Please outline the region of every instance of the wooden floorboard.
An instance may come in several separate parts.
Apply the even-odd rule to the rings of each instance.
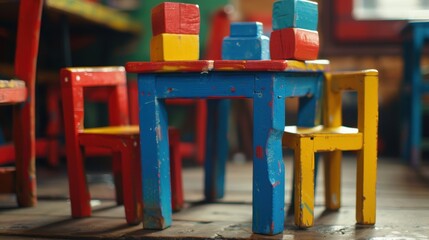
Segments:
[[[283,234],[272,236],[253,235],[251,231],[252,209],[252,165],[248,163],[229,163],[227,169],[227,185],[225,198],[215,203],[202,203],[203,172],[201,167],[189,167],[183,170],[186,206],[182,211],[173,214],[173,226],[162,231],[151,231],[143,230],[141,225],[133,226],[125,225],[123,206],[116,206],[114,199],[114,191],[110,175],[102,172],[91,173],[88,178],[91,183],[90,189],[94,199],[92,203],[94,209],[93,216],[89,218],[75,219],[70,218],[70,203],[68,199],[68,184],[64,169],[54,170],[38,169],[38,206],[34,208],[17,208],[12,195],[0,195],[0,239],[181,239],[429,239],[429,190],[428,167],[422,167],[418,172],[391,159],[380,159],[378,167],[377,198],[377,222],[375,226],[360,226],[355,224],[355,158],[348,157],[343,161],[342,174],[342,208],[336,212],[325,212],[323,205],[323,176],[318,177],[318,187],[316,193],[315,226],[306,230],[297,229],[293,224],[293,216],[287,216]],[[290,200],[292,168],[291,159],[286,158],[286,208],[290,207]]]

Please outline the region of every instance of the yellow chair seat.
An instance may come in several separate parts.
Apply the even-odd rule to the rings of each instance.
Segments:
[[[307,138],[313,141],[313,151],[317,152],[320,151],[333,151],[340,150],[344,151],[349,150],[358,150],[362,148],[362,133],[359,133],[357,128],[344,127],[344,126],[332,128],[327,128],[320,125],[315,127],[309,128],[302,128],[295,126],[286,126],[284,131],[283,140],[283,146],[294,149],[297,145],[297,141],[298,141],[302,138]]]
[[[85,129],[80,133],[87,134],[94,134],[119,135],[117,134],[126,135],[131,135],[138,134],[139,132],[139,126],[137,125],[131,125],[127,126],[112,126],[93,128],[89,128]]]

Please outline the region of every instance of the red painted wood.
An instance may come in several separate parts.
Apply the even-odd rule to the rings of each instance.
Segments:
[[[329,67],[329,61],[324,60],[308,61],[284,60],[219,60],[214,62],[214,71],[292,71],[296,70],[317,71],[323,70]]]
[[[206,55],[204,59],[211,59],[215,60],[222,59],[222,44],[224,37],[230,36],[230,21],[228,15],[223,8],[215,12],[211,20],[211,25],[210,25],[208,38],[206,46]]]
[[[16,180],[15,182],[16,176],[16,168],[14,167],[4,167],[0,168],[0,183],[1,181],[0,188],[0,193],[4,194],[4,193],[8,194],[15,193],[16,191]]]
[[[131,73],[152,72],[202,72],[211,70],[213,65],[213,60],[199,60],[195,61],[180,61],[158,62],[127,62],[126,67],[127,72]]]
[[[129,124],[128,100],[125,69],[121,67],[96,67],[94,68],[66,68],[61,70],[61,86],[63,97],[63,105],[66,139],[66,151],[68,168],[70,195],[73,217],[83,217],[91,215],[90,196],[85,176],[83,152],[82,147],[90,149],[102,148],[109,149],[113,158],[113,174],[115,182],[116,198],[118,204],[124,203],[126,219],[129,224],[138,224],[141,220],[142,199],[141,192],[140,142],[138,127],[132,132],[101,134],[84,132],[84,96],[95,96],[96,98],[107,97],[109,112],[109,126],[125,126]],[[182,188],[172,190],[183,197]],[[84,94],[84,87],[91,87],[89,94]],[[180,153],[178,157],[172,156],[172,161],[180,161]],[[103,87],[98,94],[94,87]],[[175,206],[181,203],[171,202]],[[175,174],[182,174],[177,169]]]
[[[15,148],[13,144],[4,144],[0,146],[0,163],[1,165],[5,164],[9,164],[14,162],[15,156]],[[4,168],[0,167],[0,176],[1,174],[1,170]]]
[[[164,33],[181,34],[192,34],[196,35],[199,34],[200,26],[200,14],[198,5],[181,3],[171,2],[165,2],[158,5],[152,9],[152,28],[153,36]]]
[[[130,62],[126,64],[126,68],[127,72],[134,73],[166,72],[195,72],[218,71],[294,71],[298,70],[315,71],[325,70],[329,65],[329,61],[325,60],[306,61],[288,60],[213,60],[199,60],[197,61],[187,61],[165,62]]]
[[[270,47],[270,51],[271,59],[284,59],[307,60],[314,60],[318,58],[319,46],[319,36],[317,31],[311,31],[303,29],[295,28],[287,28],[279,30],[271,32]]]
[[[172,207],[173,211],[177,211],[183,208],[184,203],[183,188],[182,171],[182,167],[180,147],[180,134],[178,129],[173,128],[169,128],[170,158],[170,163],[171,179],[170,177],[172,193],[171,191],[172,201]]]
[[[17,194],[17,201],[19,206],[24,207],[36,206],[37,201],[35,167],[35,105],[34,101],[35,97],[35,78],[40,29],[42,5],[43,0],[21,0],[19,8],[17,38],[17,44],[15,55],[15,74],[16,78],[25,82],[25,88],[0,89],[0,102],[3,104],[14,104],[13,111],[13,133],[15,165],[14,174],[10,174],[9,170],[6,171],[0,170],[1,181],[5,188],[13,189],[13,192]],[[7,152],[0,152],[2,156],[11,156],[10,147],[0,149]]]
[[[15,88],[0,88],[0,104],[10,104],[21,103],[25,101],[27,97],[27,88],[23,87],[17,87]]]
[[[382,43],[391,42],[398,43],[401,41],[400,32],[406,25],[407,21],[366,21],[356,20],[353,16],[353,0],[333,0],[334,8],[333,32],[335,40],[346,43],[359,42],[359,43],[366,42],[378,42]]]

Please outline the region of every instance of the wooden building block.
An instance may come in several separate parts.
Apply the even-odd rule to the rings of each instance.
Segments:
[[[233,37],[257,37],[262,35],[263,31],[263,27],[262,23],[258,22],[235,22],[230,24],[230,36]]]
[[[152,9],[152,31],[154,36],[164,33],[181,34],[199,34],[200,24],[200,13],[198,5],[170,2],[165,2],[158,5]]]
[[[231,26],[230,36],[225,38],[222,45],[222,59],[227,60],[265,60],[269,59],[269,37],[262,35],[262,24],[258,22],[244,23],[232,23]]]
[[[316,2],[304,0],[282,0],[274,3],[273,6],[273,16],[272,20],[273,26],[273,30],[278,30],[286,28],[300,28],[310,30],[317,31],[318,19],[318,5]]]
[[[271,33],[270,49],[270,53],[271,59],[284,59],[307,60],[313,60],[317,59],[319,50],[319,39],[318,32],[295,28],[288,28],[280,30],[276,30]]]
[[[199,35],[179,34],[172,34],[164,33],[154,36],[151,41],[151,51],[150,53],[151,61],[169,61],[192,60],[199,60]]]

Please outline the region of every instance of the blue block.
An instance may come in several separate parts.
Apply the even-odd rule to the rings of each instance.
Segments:
[[[304,0],[282,0],[274,3],[273,6],[273,19],[272,17],[273,30],[278,30],[286,28],[300,28],[310,30],[317,31],[318,19],[318,5],[316,2]]]
[[[266,60],[270,59],[269,44],[269,38],[263,35],[259,37],[227,37],[223,40],[222,49],[222,59],[225,60]]]
[[[233,37],[257,37],[262,35],[263,31],[263,27],[262,23],[258,22],[235,22],[230,24],[230,36]]]

